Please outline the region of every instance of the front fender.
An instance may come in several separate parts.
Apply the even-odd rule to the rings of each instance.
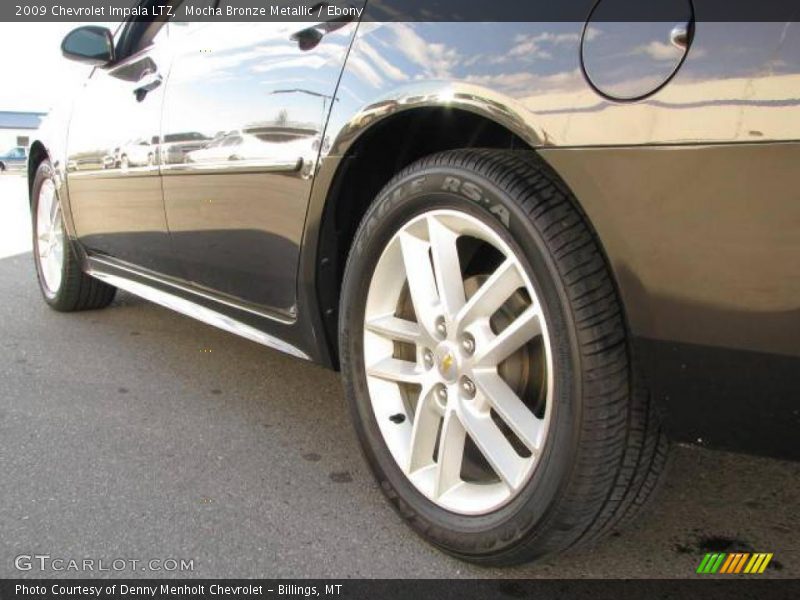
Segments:
[[[32,203],[32,189],[36,171],[40,163],[46,159],[50,160],[53,168],[57,192],[61,202],[67,233],[71,239],[75,239],[75,230],[70,207],[67,177],[68,166],[67,161],[67,140],[70,111],[71,107],[56,108],[45,118],[31,146],[29,154],[27,168],[29,199]]]

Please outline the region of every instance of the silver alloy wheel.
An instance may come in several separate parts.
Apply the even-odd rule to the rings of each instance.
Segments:
[[[553,368],[547,326],[536,291],[515,253],[492,228],[471,216],[455,210],[432,210],[410,220],[394,235],[380,257],[370,283],[365,310],[364,359],[372,409],[388,449],[401,470],[424,496],[443,508],[461,514],[482,514],[498,509],[516,496],[530,479],[544,448],[552,408]],[[500,254],[499,264],[470,288],[464,276],[457,241],[465,237],[494,248],[483,250]],[[529,393],[520,392],[519,377],[508,376],[512,360],[525,374],[537,367],[542,373],[536,406],[532,408]],[[525,299],[500,329],[498,316],[514,296]],[[537,345],[538,353],[525,350],[531,344]],[[404,298],[413,308],[403,311]]]
[[[44,286],[48,295],[55,296],[58,292],[61,285],[64,255],[64,231],[61,206],[57,196],[54,182],[48,178],[41,184],[37,205],[37,223],[36,254]]]

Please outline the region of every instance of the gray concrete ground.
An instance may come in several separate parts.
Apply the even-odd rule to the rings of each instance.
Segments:
[[[185,318],[123,293],[110,309],[69,315],[54,313],[39,298],[27,239],[22,178],[0,177],[0,326],[0,577],[60,575],[55,572],[17,571],[13,562],[18,555],[43,554],[66,559],[194,559],[194,570],[173,575],[208,577],[690,577],[707,551],[750,550],[776,553],[766,576],[800,577],[800,464],[683,447],[676,448],[668,480],[650,511],[632,526],[598,545],[525,567],[505,570],[479,569],[445,556],[416,537],[391,510],[375,486],[358,449],[335,374]],[[170,575],[137,570],[118,573],[125,577]]]

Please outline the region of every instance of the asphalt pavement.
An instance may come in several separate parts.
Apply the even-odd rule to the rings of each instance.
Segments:
[[[15,568],[16,557],[38,554],[65,561],[138,560],[137,567],[95,574],[131,577],[533,577],[692,577],[705,552],[742,550],[775,553],[764,577],[800,577],[800,464],[677,446],[666,482],[650,510],[631,526],[596,545],[524,567],[503,570],[478,568],[452,559],[421,541],[392,511],[373,482],[358,447],[336,374],[210,327],[121,292],[112,307],[99,311],[59,315],[44,304],[37,289],[27,230],[24,179],[0,175],[0,577],[85,576],[92,572],[39,570],[35,561],[28,572]],[[146,571],[141,566],[151,560],[192,560],[192,571]]]

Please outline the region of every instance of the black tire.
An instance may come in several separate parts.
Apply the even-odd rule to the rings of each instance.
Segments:
[[[635,373],[623,307],[601,245],[573,196],[552,170],[531,151],[454,150],[427,157],[406,168],[384,187],[368,210],[356,234],[344,275],[339,335],[342,375],[357,434],[368,462],[380,486],[402,518],[421,536],[448,553],[472,562],[500,566],[524,563],[603,536],[638,512],[655,488],[666,465],[668,446],[653,403]],[[539,464],[524,489],[507,504],[488,514],[467,516],[449,512],[427,499],[409,482],[388,451],[370,405],[363,356],[364,309],[371,276],[384,247],[402,224],[431,208],[459,209],[491,225],[518,252],[521,262],[539,287],[554,354],[554,397],[550,429]],[[444,189],[446,177],[473,184],[456,192]]]
[[[4,163],[0,162],[0,172],[4,172],[6,169],[6,167]]]
[[[49,290],[44,281],[40,263],[36,256],[37,240],[38,235],[36,217],[40,190],[45,180],[53,178],[53,170],[49,161],[45,160],[37,168],[32,188],[32,224],[34,251],[34,259],[40,290],[47,304],[57,311],[68,312],[104,308],[112,302],[116,292],[116,288],[89,276],[83,272],[73,243],[64,231],[65,246],[63,256],[61,284],[56,291]]]

